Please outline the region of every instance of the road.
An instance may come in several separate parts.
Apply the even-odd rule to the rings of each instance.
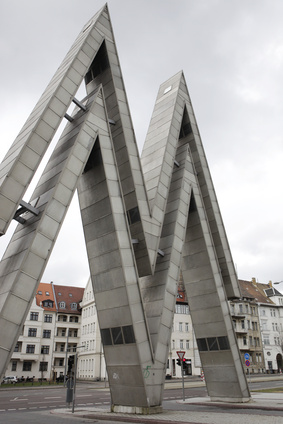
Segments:
[[[36,423],[45,424],[50,424],[54,422],[57,424],[66,423],[66,417],[62,416],[57,416],[52,419],[51,410],[57,409],[66,408],[66,388],[59,386],[55,387],[51,386],[35,388],[5,388],[3,385],[0,390],[0,422],[7,424],[19,423],[24,424],[31,424]],[[75,410],[81,407],[97,407],[109,411],[110,407],[110,396],[109,389],[102,384],[91,383],[93,384],[78,383],[76,391],[75,406]],[[204,410],[207,412],[215,412],[215,408],[211,405],[190,405],[177,402],[183,398],[181,383],[177,389],[175,383],[168,383],[164,392],[164,397],[163,406],[164,410],[186,410],[187,412]],[[207,397],[206,387],[198,381],[195,383],[195,387],[185,387],[185,398]],[[250,385],[251,390],[274,387],[283,387],[283,377],[281,381],[253,381]],[[265,416],[282,417],[282,411],[264,411]],[[89,420],[75,417],[68,418],[73,423],[89,422]],[[245,414],[247,411],[239,409],[233,413],[240,414]],[[255,410],[252,413],[262,415],[263,411]],[[221,413],[227,412],[223,407]]]

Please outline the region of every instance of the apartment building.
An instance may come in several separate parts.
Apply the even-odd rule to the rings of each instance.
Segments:
[[[261,335],[260,328],[259,314],[258,301],[265,301],[269,302],[250,281],[239,280],[240,291],[241,293],[241,298],[230,302],[230,309],[236,335],[241,355],[243,365],[245,366],[247,373],[264,373],[265,371],[264,358]],[[246,366],[245,354],[249,354],[250,367]]]
[[[79,379],[94,381],[107,379],[107,375],[92,285],[90,279],[85,289],[76,287],[54,285],[53,283],[40,283],[36,294],[9,365],[6,374],[25,378],[32,377],[52,380],[66,373],[69,356],[77,352],[77,375]],[[247,373],[280,372],[283,367],[282,358],[283,336],[283,295],[270,284],[261,284],[253,281],[239,280],[241,298],[230,301],[230,310],[243,364]],[[166,374],[168,378],[181,377],[181,368],[178,364],[178,352],[183,350],[186,363],[184,370],[184,375],[201,375],[201,365],[185,291],[181,280],[179,284],[167,364]],[[245,366],[245,356],[248,352],[250,360],[250,367]]]
[[[184,355],[183,368],[184,375],[201,375],[201,363],[194,333],[185,290],[181,280],[178,288],[178,292],[176,300],[175,311],[171,339],[171,344],[168,358],[166,374],[167,378],[172,377],[181,378],[181,367],[178,363],[179,356],[177,352],[185,352]]]
[[[81,347],[78,351],[78,355],[77,378],[85,380],[105,380],[106,376],[106,369],[99,327],[96,310],[93,290],[90,278],[85,289],[83,299],[80,306],[82,313],[80,345]]]
[[[259,312],[264,355],[265,361],[265,368],[270,373],[279,372],[283,372],[283,362],[282,358],[283,350],[283,296],[271,283],[267,284],[262,284],[253,282],[257,287],[270,302],[265,302],[259,303]]]
[[[29,378],[53,380],[65,373],[69,352],[75,350],[80,337],[80,320],[81,314],[80,303],[82,299],[84,290],[83,288],[55,285],[52,283],[40,283],[36,294],[27,317],[21,334],[16,345],[10,362],[5,375],[14,375],[25,379]]]

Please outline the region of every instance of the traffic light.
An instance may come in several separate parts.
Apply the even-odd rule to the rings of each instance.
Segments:
[[[177,365],[181,366],[181,361],[178,357],[177,361]]]
[[[74,355],[70,355],[68,358],[68,372],[69,374],[72,370],[72,368],[74,364],[75,359]]]
[[[189,368],[189,366],[191,362],[190,360],[184,358],[183,363],[183,368],[187,368],[185,369]]]

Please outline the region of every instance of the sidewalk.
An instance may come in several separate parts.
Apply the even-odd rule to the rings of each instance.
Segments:
[[[161,424],[170,422],[170,424],[180,423],[203,424],[238,424],[241,422],[248,424],[283,424],[283,393],[252,393],[252,400],[247,403],[212,402],[208,397],[194,398],[189,398],[184,401],[178,400],[176,404],[182,405],[182,410],[164,410],[161,414],[143,415],[112,413],[108,409],[89,407],[76,407],[73,415],[70,409],[60,409],[52,411],[52,414],[68,416],[78,416],[82,418],[118,422]],[[190,410],[189,405],[204,407],[197,410]],[[266,415],[266,411],[273,411],[274,415]],[[184,410],[184,405],[188,405],[188,410]],[[255,410],[263,412],[255,414]]]

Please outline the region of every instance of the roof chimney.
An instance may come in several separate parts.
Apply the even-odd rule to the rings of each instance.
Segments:
[[[269,287],[272,287],[272,281],[270,280],[268,284]]]
[[[253,277],[252,280],[252,284],[256,286],[256,278]]]

